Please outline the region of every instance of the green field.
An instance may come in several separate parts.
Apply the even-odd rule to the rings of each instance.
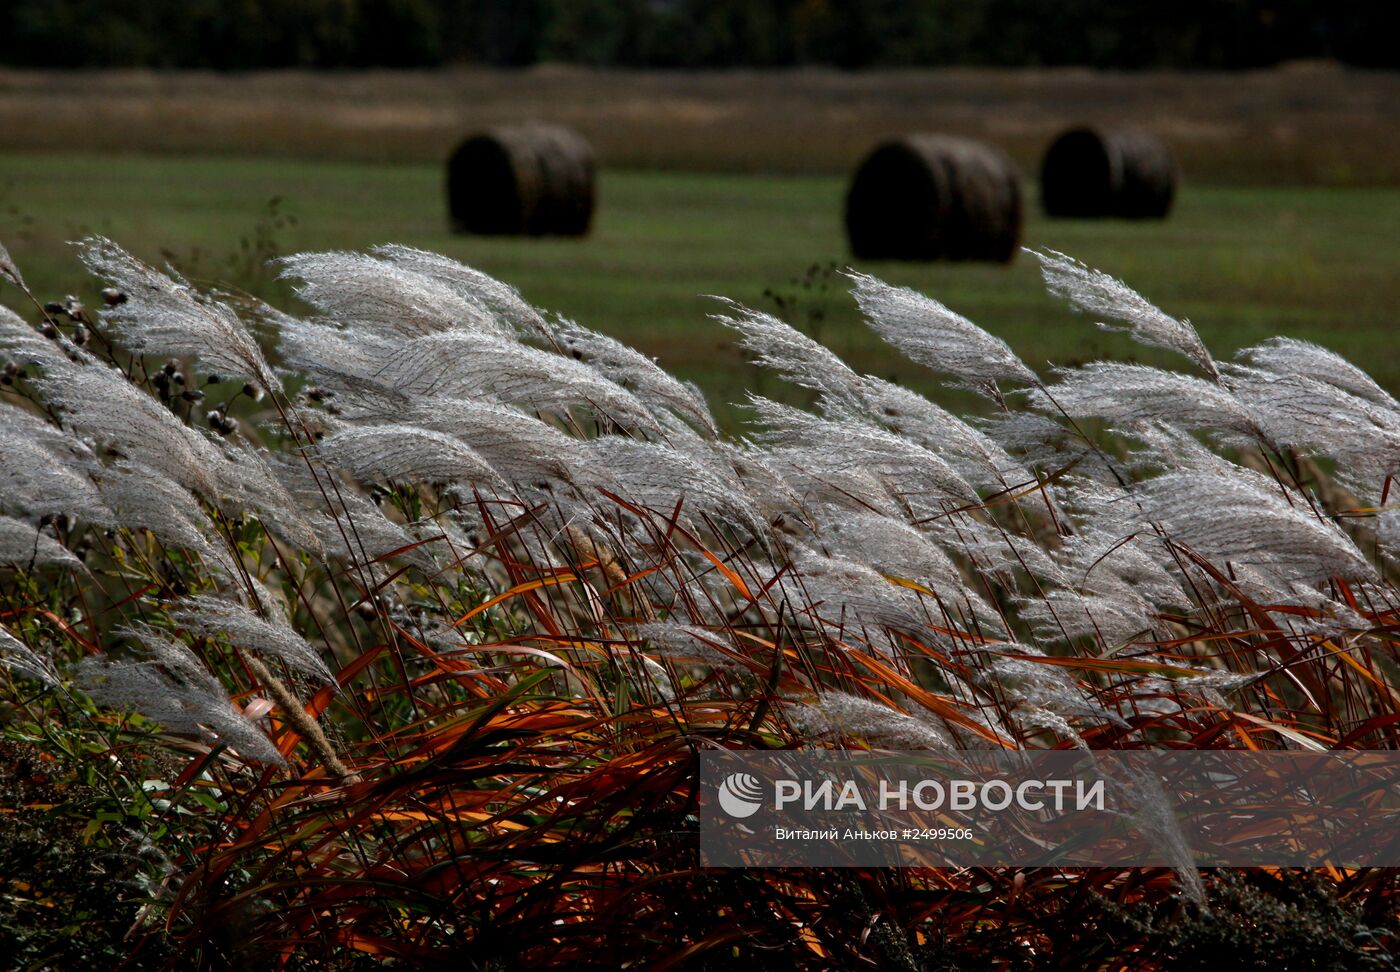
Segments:
[[[585,242],[456,237],[447,232],[440,169],[432,165],[126,155],[110,157],[18,153],[0,156],[0,237],[43,299],[96,291],[65,242],[93,231],[110,236],[145,258],[161,259],[163,251],[197,280],[227,282],[285,301],[288,295],[243,251],[356,248],[391,240],[441,251],[511,282],[534,302],[637,344],[678,374],[699,381],[717,405],[737,400],[756,377],[730,345],[729,333],[706,319],[717,306],[702,295],[722,294],[771,310],[765,289],[799,295],[797,318],[825,310],[820,337],[861,369],[928,387],[916,368],[891,355],[859,324],[837,277],[830,292],[807,291],[792,282],[814,264],[850,263],[840,222],[844,180],[838,177],[689,174],[605,170],[595,231]],[[1391,387],[1400,387],[1400,357],[1391,352],[1395,308],[1400,307],[1400,189],[1232,188],[1186,186],[1172,219],[1160,224],[1045,221],[1030,211],[1025,244],[1058,249],[1124,278],[1169,312],[1190,317],[1218,355],[1277,333],[1316,340],[1352,358]],[[1043,292],[1034,260],[1022,258],[1010,267],[857,262],[857,268],[928,292],[1004,338],[1034,367],[1140,353],[1120,336],[1102,333]],[[272,197],[297,223],[275,229],[266,223]],[[20,309],[13,289],[0,297]]]

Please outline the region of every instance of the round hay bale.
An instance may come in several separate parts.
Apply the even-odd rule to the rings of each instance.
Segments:
[[[1041,169],[1042,204],[1047,215],[1054,217],[1092,218],[1163,219],[1168,214],[1176,191],[1177,171],[1170,151],[1160,139],[1140,131],[1081,128],[1062,133],[1047,150]]]
[[[506,235],[584,235],[589,231],[595,202],[595,158],[591,147],[575,130],[562,126],[535,122],[494,128],[464,141],[449,159],[447,176],[449,211],[454,229],[459,232]]]
[[[937,260],[982,260],[1006,262],[1014,257],[1020,240],[1023,210],[1019,173],[1003,152],[976,141],[932,134],[911,134],[879,146],[858,166],[846,199],[846,226],[853,254],[862,259]]]

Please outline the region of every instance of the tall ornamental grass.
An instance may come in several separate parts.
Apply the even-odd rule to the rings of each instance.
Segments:
[[[1389,968],[1395,880],[1382,870],[1217,875],[1171,870],[702,871],[696,851],[697,753],[713,748],[1386,749],[1397,747],[1400,516],[1390,499],[1400,453],[1400,404],[1357,367],[1316,345],[1281,337],[1217,360],[1195,330],[1113,279],[1054,252],[1038,254],[1048,288],[1094,320],[1179,357],[1180,370],[1104,362],[1039,374],[998,339],[933,299],[853,272],[851,291],[874,335],[987,405],[972,419],[849,365],[782,319],[723,302],[715,315],[758,364],[807,392],[808,409],[753,396],[742,435],[723,434],[700,393],[616,339],[532,307],[513,288],[443,257],[400,246],[291,256],[280,267],[310,312],[298,316],[237,295],[204,292],[96,237],[81,244],[82,259],[104,285],[101,309],[34,298],[2,250],[0,274],[33,308],[0,316],[0,706],[6,719],[0,753],[0,950],[19,967],[129,959],[138,966],[581,968],[1151,968],[1191,953],[1243,967]]]

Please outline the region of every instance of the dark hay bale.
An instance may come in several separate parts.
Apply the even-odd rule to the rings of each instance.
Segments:
[[[1042,205],[1048,216],[1079,218],[1112,217],[1135,219],[1162,219],[1169,212],[1176,190],[1177,170],[1169,149],[1160,139],[1142,132],[1085,128],[1069,130],[1057,138],[1044,157],[1041,172]]]
[[[576,132],[564,126],[534,123],[497,127],[464,141],[448,161],[448,201],[453,228],[459,232],[484,234],[580,236],[588,233],[595,203],[595,159],[591,146]]]
[[[1020,241],[1023,210],[1019,173],[1003,152],[979,142],[940,135],[914,134],[878,146],[862,163],[854,175],[846,200],[846,226],[852,250],[859,259],[1011,261]]]

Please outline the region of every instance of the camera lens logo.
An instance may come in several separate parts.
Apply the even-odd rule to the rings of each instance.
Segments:
[[[751,774],[736,772],[725,778],[718,787],[718,801],[723,810],[734,818],[747,818],[759,810],[762,804],[763,789],[759,781]]]

